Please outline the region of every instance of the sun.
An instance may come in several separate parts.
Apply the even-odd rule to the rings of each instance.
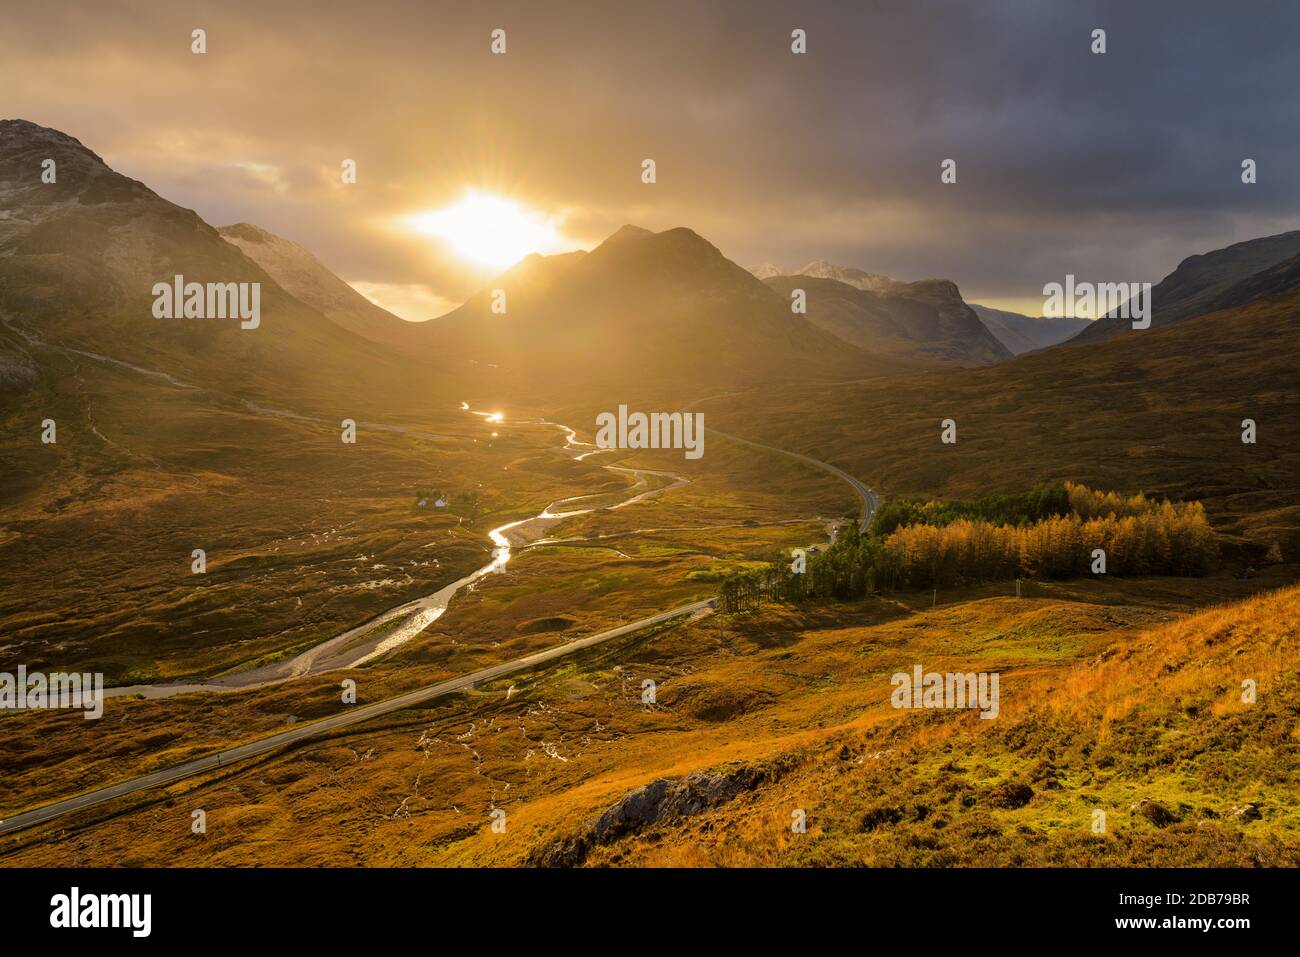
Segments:
[[[471,189],[453,204],[441,209],[425,211],[404,217],[406,226],[414,232],[440,240],[461,258],[480,267],[505,269],[531,253],[554,253],[569,247],[560,233],[558,220],[530,209],[507,197]]]

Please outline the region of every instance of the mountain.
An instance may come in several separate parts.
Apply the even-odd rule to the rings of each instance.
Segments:
[[[298,298],[200,217],[113,170],[75,138],[27,121],[0,121],[0,473],[0,539],[6,583],[0,592],[5,661],[49,662],[56,668],[82,661],[114,682],[131,674],[159,675],[148,662],[187,660],[186,673],[210,672],[318,641],[466,574],[485,560],[468,501],[487,485],[518,508],[539,486],[519,491],[527,471],[514,471],[517,452],[473,441],[457,400],[477,395],[433,349],[417,361],[355,334]],[[244,329],[239,318],[161,318],[155,314],[154,284],[170,287],[178,273],[187,282],[258,285],[261,321]],[[363,548],[379,569],[409,568],[413,574],[375,574],[357,590],[346,572],[322,587],[321,568],[354,565]],[[423,488],[443,490],[455,503],[437,518],[412,515],[412,503]],[[188,557],[196,547],[207,554],[208,571],[192,579]],[[450,513],[463,507],[464,536]],[[435,548],[428,520],[442,523]],[[347,419],[356,424],[357,443],[349,442]],[[557,479],[551,499],[568,494]]]
[[[626,225],[590,252],[528,257],[453,312],[423,325],[421,330],[447,355],[462,356],[509,370],[511,376],[540,381],[598,380],[622,385],[667,384],[687,387],[691,393],[714,385],[767,383],[775,379],[851,377],[882,370],[885,366],[791,311],[789,303],[694,232],[682,227],[657,233]],[[494,289],[504,294],[505,314],[493,312]]]
[[[1250,560],[1257,560],[1271,543],[1280,543],[1284,556],[1300,555],[1300,367],[1294,359],[1300,354],[1299,291],[1248,303],[1138,336],[1123,336],[1082,349],[1046,349],[986,368],[927,370],[882,381],[771,390],[760,410],[739,399],[721,398],[710,406],[718,428],[834,463],[892,496],[969,498],[1026,489],[1040,482],[1072,480],[1097,488],[1203,501],[1215,528],[1235,540],[1251,540]],[[939,442],[940,423],[948,417],[957,421],[957,443],[945,446]],[[1242,442],[1243,419],[1256,422],[1257,442]]]
[[[298,244],[251,224],[240,223],[219,228],[218,233],[260,266],[282,287],[300,301],[317,310],[343,328],[374,341],[403,346],[411,342],[406,321],[386,311],[363,296],[332,272],[311,253]]]
[[[790,302],[793,289],[805,290],[809,320],[832,334],[872,354],[907,361],[937,361],[971,365],[986,365],[1011,357],[1011,352],[993,336],[963,299],[956,285],[945,280],[926,280],[910,283],[892,281],[885,291],[872,291],[834,279],[800,275],[769,278],[766,283],[785,302]]]
[[[866,291],[884,291],[901,284],[890,277],[871,273],[852,267],[838,267],[824,260],[816,260],[797,270],[789,270],[771,263],[765,263],[750,267],[748,271],[757,278],[764,281],[780,276],[807,276],[820,279],[831,279]]]
[[[758,279],[763,280],[777,276],[786,274],[786,270],[779,266],[769,263],[764,263],[748,267],[748,271]]]
[[[5,322],[0,366],[11,366],[15,350],[25,353],[34,364],[64,368],[57,356],[73,348],[171,375],[186,382],[246,398],[354,396],[372,386],[393,386],[403,375],[396,354],[345,329],[287,291],[258,264],[193,212],[167,201],[141,183],[115,172],[75,138],[24,120],[0,120],[0,318]],[[256,328],[242,328],[238,319],[164,319],[153,316],[155,283],[172,283],[178,274],[188,282],[259,284],[261,316]],[[41,181],[44,161],[54,160],[55,182]]]
[[[1015,355],[1051,346],[1068,339],[1089,324],[1090,320],[1083,318],[1061,317],[1033,317],[971,303],[972,308],[990,331]]]
[[[1206,302],[1204,311],[1211,312],[1237,308],[1258,300],[1286,296],[1300,290],[1300,255],[1290,258],[1241,280]]]
[[[794,274],[813,278],[834,280],[862,290],[876,292],[888,291],[903,284],[885,275],[870,273],[854,267],[840,267],[823,260],[817,260],[807,264]]]
[[[1241,286],[1233,297],[1225,294],[1246,280],[1300,254],[1300,230],[1233,244],[1225,248],[1189,257],[1181,262],[1177,268],[1152,288],[1152,328],[1179,324],[1219,308],[1244,305],[1251,300],[1245,297],[1254,287]],[[1106,316],[1086,327],[1070,340],[1070,344],[1096,342],[1131,333],[1131,321],[1115,316]],[[1271,288],[1266,282],[1260,289]]]

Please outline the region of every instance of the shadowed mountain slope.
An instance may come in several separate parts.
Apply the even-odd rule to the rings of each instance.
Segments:
[[[1015,355],[1055,345],[1072,337],[1089,324],[1090,320],[1083,318],[1030,316],[971,303],[972,308],[992,334]]]
[[[885,366],[791,311],[788,303],[694,232],[683,227],[656,233],[626,225],[589,253],[528,257],[454,311],[421,327],[441,351],[507,369],[513,375],[535,381],[562,375],[609,383],[663,384],[693,392],[716,386],[768,381],[854,377],[884,370]],[[494,298],[504,301],[504,314],[493,311]]]
[[[1300,230],[1249,240],[1183,260],[1176,269],[1151,289],[1152,309],[1151,329],[1175,325],[1222,308],[1245,305],[1252,300],[1245,295],[1252,287],[1237,284],[1300,254]],[[1072,344],[1096,342],[1133,333],[1130,320],[1114,315],[1100,318],[1068,341]],[[1266,282],[1263,295],[1276,294],[1279,290]],[[1233,287],[1238,287],[1236,296],[1225,296]]]
[[[173,376],[192,385],[250,399],[334,405],[338,396],[358,403],[382,394],[392,398],[417,383],[417,365],[355,334],[288,292],[254,261],[194,213],[162,198],[141,183],[113,171],[95,154],[69,135],[20,120],[0,121],[0,307],[5,323],[6,382],[31,385],[17,352],[39,367],[43,349],[73,348]],[[260,283],[260,321],[256,328],[242,328],[239,319],[155,318],[153,285],[172,282],[178,274],[188,283]],[[41,182],[44,160],[55,162],[56,181]]]
[[[1202,500],[1218,530],[1249,538],[1263,548],[1279,542],[1286,556],[1300,555],[1300,367],[1294,359],[1300,352],[1300,292],[1204,316],[1174,327],[1096,344],[1088,349],[1050,349],[984,369],[950,369],[874,382],[770,392],[759,415],[746,395],[719,399],[706,406],[717,427],[834,463],[892,496],[972,498],[992,493],[1018,491],[1044,481],[1075,480],[1094,487]],[[958,442],[946,445],[940,442],[941,421],[955,419]],[[1257,443],[1242,443],[1243,419],[1257,423]]]
[[[973,310],[964,303],[955,284],[942,280],[926,280],[910,283],[892,283],[886,291],[870,291],[840,281],[800,275],[770,278],[764,282],[788,304],[795,289],[803,289],[807,296],[808,319],[832,334],[872,354],[909,362],[939,361],[968,365],[985,365],[1011,357],[1011,352],[990,333]]]

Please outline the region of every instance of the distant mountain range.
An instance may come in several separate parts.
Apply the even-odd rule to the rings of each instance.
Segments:
[[[1033,317],[976,304],[968,306],[1006,354],[989,351],[988,343],[960,317],[954,303],[945,322],[917,322],[917,313],[898,306],[881,309],[882,301],[864,299],[812,280],[829,281],[881,296],[934,300],[939,279],[907,284],[883,275],[818,260],[794,271],[767,262],[750,268],[751,273],[784,294],[795,287],[806,287],[810,300],[809,319],[859,347],[903,358],[910,354],[966,365],[978,365],[1066,343],[1073,345],[1094,343],[1133,333],[1130,320],[1113,314],[1094,321],[1079,317]],[[1152,329],[1174,325],[1220,310],[1236,308],[1263,299],[1286,295],[1300,289],[1300,234],[1299,230],[1242,242],[1188,258],[1151,289]],[[961,300],[953,285],[937,297]],[[916,295],[929,284],[929,295]],[[815,291],[818,309],[811,307]]]
[[[914,283],[892,283],[887,291],[870,291],[835,280],[802,275],[773,277],[764,281],[788,304],[795,289],[803,289],[807,299],[807,319],[834,335],[868,352],[907,362],[926,360],[971,365],[985,365],[1008,358],[1012,355],[983,325],[976,314],[963,301],[955,284],[942,280],[925,280]]]
[[[246,222],[218,229],[112,169],[73,137],[26,121],[0,121],[0,329],[0,389],[27,389],[41,376],[40,359],[27,348],[33,337],[175,374],[188,381],[250,397],[296,392],[357,394],[369,389],[390,395],[396,382],[421,390],[489,380],[527,381],[549,390],[575,382],[664,384],[694,394],[726,386],[788,381],[850,379],[941,364],[984,366],[1061,343],[1081,344],[1125,333],[1126,321],[1036,318],[965,303],[956,285],[940,278],[910,282],[817,260],[790,274],[770,264],[744,270],[689,228],[651,231],[626,225],[590,252],[527,257],[448,314],[425,323],[406,323],[365,299],[299,245]],[[1190,257],[1153,289],[1154,327],[1300,290],[1300,230]],[[255,333],[227,321],[159,320],[152,315],[151,288],[178,275],[195,282],[260,282],[264,320]],[[807,293],[806,314],[791,311],[791,292],[800,287]],[[57,182],[42,183],[42,161],[57,161]]]
[[[887,368],[880,359],[841,340],[802,316],[792,314],[789,303],[690,229],[678,228],[656,233],[629,224],[618,230],[592,251],[526,258],[449,314],[421,325],[419,331],[448,354],[473,357],[522,375],[662,383],[731,384],[814,377],[848,377]],[[492,311],[498,289],[504,298],[504,314]]]
[[[1014,353],[985,328],[978,315],[964,302],[956,285],[946,280],[928,279],[910,283],[851,267],[840,267],[819,259],[792,273],[775,272],[781,268],[768,263],[749,269],[789,303],[795,289],[805,290],[809,321],[868,352],[904,362],[948,362],[966,365],[985,365],[1008,358]]]
[[[941,368],[875,381],[773,390],[760,406],[744,397],[718,400],[711,408],[723,429],[839,464],[852,474],[867,476],[897,496],[967,498],[1030,487],[1036,482],[1068,479],[1099,487],[1205,501],[1217,528],[1245,550],[1235,553],[1257,562],[1271,542],[1280,542],[1285,556],[1300,554],[1300,528],[1296,521],[1300,490],[1300,356],[1300,289],[1149,332],[1082,346],[1049,348],[984,368]],[[939,422],[950,417],[958,422],[959,442],[948,448],[938,442]],[[1242,442],[1243,420],[1250,418],[1259,428],[1256,444]]]
[[[902,284],[888,276],[871,273],[852,267],[840,267],[823,260],[816,260],[797,270],[785,270],[770,263],[752,267],[748,270],[762,280],[789,275],[796,275],[837,281],[865,291],[878,292],[887,291],[894,287]]]
[[[1055,345],[1072,337],[1092,321],[1087,318],[1030,316],[971,303],[972,308],[992,334],[1015,356]]]

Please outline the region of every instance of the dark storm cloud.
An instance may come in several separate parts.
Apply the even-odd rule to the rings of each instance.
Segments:
[[[65,129],[122,169],[215,222],[247,219],[307,244],[347,278],[378,283],[421,283],[454,300],[480,280],[422,244],[374,227],[375,219],[451,200],[465,184],[496,186],[548,211],[565,210],[568,234],[594,241],[628,220],[659,228],[689,224],[742,264],[768,260],[792,267],[817,257],[905,277],[946,275],[974,299],[1031,299],[1065,272],[1102,279],[1158,279],[1187,254],[1299,225],[1300,155],[1296,122],[1300,96],[1293,46],[1300,29],[1300,7],[1292,3],[898,3],[465,3],[32,5],[8,11],[0,45],[4,112]],[[360,160],[363,188],[349,194],[328,183],[341,155]],[[201,59],[188,53],[189,31],[207,28],[210,53]],[[659,184],[649,189],[637,179],[644,156],[659,163]],[[508,30],[510,53],[488,56],[488,31]],[[1243,157],[1259,161],[1259,184],[1239,183]],[[808,30],[808,55],[788,52],[793,27]],[[958,185],[939,184],[939,162],[957,159]],[[1088,50],[1093,28],[1107,30],[1107,54]]]

